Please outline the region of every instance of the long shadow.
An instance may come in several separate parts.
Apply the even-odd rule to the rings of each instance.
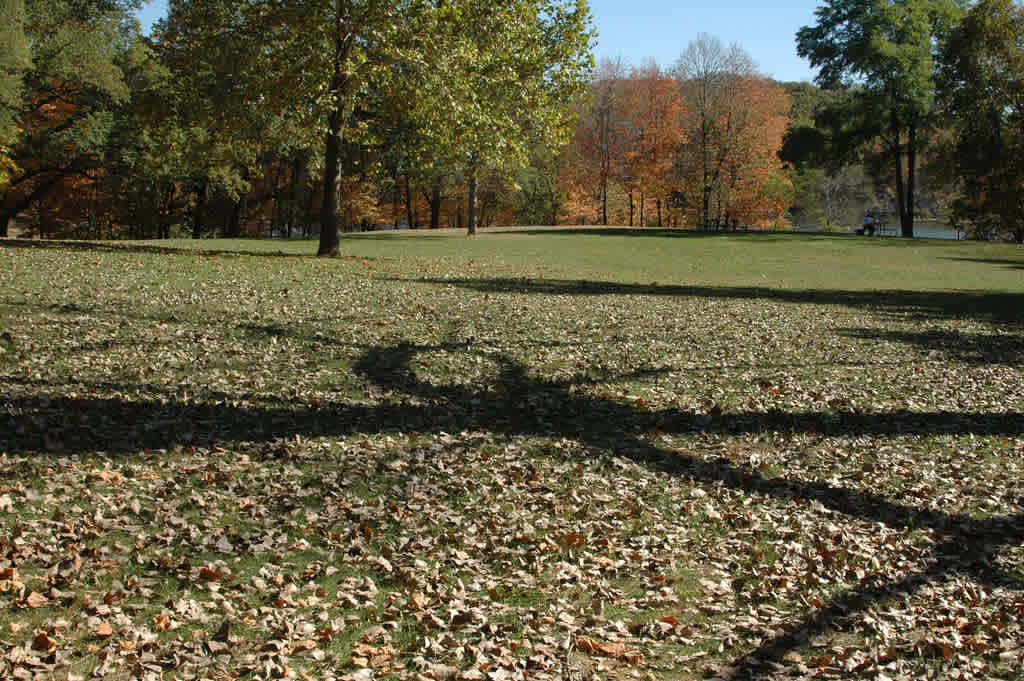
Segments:
[[[963,333],[958,331],[934,330],[915,332],[896,331],[887,329],[848,329],[839,331],[840,335],[871,341],[897,342],[918,347],[938,354],[947,359],[967,364],[1001,364],[1011,366],[1019,366],[1024,363],[1024,336],[1013,334],[997,334]]]
[[[156,245],[160,242],[142,244],[135,242],[130,243],[111,241],[40,240],[32,239],[0,239],[0,248],[54,250],[112,253],[130,253],[172,255],[193,255],[207,257],[219,257],[244,256],[267,257],[304,258],[315,256],[315,247],[311,243],[310,252],[306,254],[290,253],[281,250],[265,251],[180,247]]]
[[[578,236],[656,238],[704,240],[730,238],[747,238],[761,242],[770,241],[801,241],[849,238],[854,238],[850,235],[822,233],[764,231],[758,230],[726,230],[716,231],[672,228],[640,227],[607,227],[580,226],[576,227],[493,229],[485,230],[490,233],[555,236],[564,236],[569,237]]]
[[[951,257],[947,260],[1004,266],[1013,269],[1024,269],[1024,260],[1020,260],[995,258],[971,257]]]
[[[795,290],[761,287],[694,286],[627,283],[580,280],[494,278],[475,278],[471,279],[419,279],[423,283],[457,286],[485,293],[507,293],[584,296],[615,295],[632,295],[757,300],[864,308],[928,319],[970,319],[1012,327],[1024,327],[1024,293],[965,291],[961,292],[892,290],[857,291],[853,290]]]
[[[340,436],[370,432],[432,432],[485,429],[496,434],[562,437],[578,440],[589,448],[628,458],[661,472],[726,486],[749,494],[787,500],[815,501],[832,511],[899,529],[930,528],[946,539],[927,556],[925,568],[891,581],[864,582],[796,621],[734,664],[730,672],[736,678],[754,676],[806,638],[825,631],[833,622],[900,593],[911,593],[925,585],[962,575],[980,583],[1024,591],[1024,580],[999,571],[994,563],[1002,553],[1024,542],[1024,514],[979,519],[963,514],[951,514],[822,481],[769,477],[724,458],[706,458],[657,446],[649,441],[648,432],[741,434],[775,432],[816,432],[836,435],[975,434],[1014,436],[1024,435],[1024,413],[920,413],[914,412],[836,413],[826,412],[697,414],[668,409],[658,411],[575,390],[586,378],[551,380],[533,376],[528,367],[504,355],[464,343],[430,345],[400,344],[366,348],[355,364],[355,372],[389,397],[388,403],[375,405],[349,403],[234,406],[228,396],[204,395],[202,401],[188,402],[170,397],[145,401],[40,395],[3,399],[8,414],[0,445],[8,454],[65,453],[95,450],[124,454],[182,444],[202,447],[233,441],[257,442],[294,437]],[[500,367],[492,381],[486,385],[436,384],[420,379],[411,366],[419,354],[437,352],[474,353]]]
[[[1024,513],[981,519],[896,503],[878,494],[856,491],[826,483],[778,478],[767,479],[753,471],[739,467],[724,458],[706,459],[653,446],[634,427],[650,413],[633,406],[571,393],[572,382],[529,378],[525,367],[507,358],[491,356],[502,364],[501,383],[507,394],[527,398],[542,394],[565,418],[560,421],[553,414],[539,409],[535,401],[530,410],[536,420],[534,432],[553,432],[632,459],[660,471],[724,485],[751,494],[790,500],[797,499],[814,500],[833,511],[900,529],[926,527],[941,532],[947,539],[927,554],[925,568],[893,580],[866,581],[793,622],[731,665],[724,677],[735,679],[756,677],[808,639],[827,631],[834,623],[897,595],[906,596],[926,586],[962,575],[981,584],[1024,591],[1024,579],[1001,572],[994,563],[1001,553],[1024,543]],[[424,398],[464,399],[471,395],[478,403],[487,398],[474,391],[452,386],[438,386],[419,380],[409,367],[417,354],[438,347],[407,344],[369,349],[357,365],[357,370],[378,385],[401,386],[402,391]],[[856,422],[842,424],[842,433],[856,432]],[[688,419],[679,414],[673,423],[677,428]],[[666,419],[667,430],[674,430],[672,419]],[[1020,414],[1013,418],[1021,425]],[[624,424],[634,424],[632,431]]]

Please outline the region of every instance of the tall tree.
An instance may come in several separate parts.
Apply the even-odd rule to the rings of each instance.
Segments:
[[[997,235],[1010,237],[1019,243],[1024,242],[1024,8],[1011,0],[982,0],[970,8],[961,24],[953,30],[944,47],[940,82],[945,108],[956,133],[948,157],[951,168],[962,184],[962,195],[954,204],[954,215],[980,236]]]
[[[796,36],[798,55],[809,59],[818,72],[815,80],[825,88],[851,88],[853,94],[847,107],[837,111],[848,121],[843,127],[847,134],[847,142],[862,147],[879,140],[885,158],[894,175],[902,236],[913,237],[918,159],[934,120],[935,58],[937,47],[961,13],[957,0],[829,0],[816,10],[817,24],[800,28]]]
[[[360,132],[355,112],[367,99],[369,90],[398,62],[417,59],[417,50],[424,46],[434,3],[424,0],[245,0],[170,0],[170,17],[190,32],[180,46],[199,69],[225,69],[232,82],[232,110],[241,114],[258,110],[307,120],[309,129],[321,132],[323,178],[319,254],[330,255],[338,253],[347,140]]]
[[[609,193],[611,185],[624,182],[626,172],[626,161],[631,135],[626,98],[626,85],[628,74],[625,64],[620,60],[603,59],[598,67],[589,86],[589,100],[582,105],[575,127],[573,143],[566,166],[568,183],[583,188],[597,199],[597,220],[604,225],[609,224]]]
[[[696,213],[696,223],[704,228],[727,225],[732,220],[746,218],[737,213],[738,205],[733,202],[737,189],[750,190],[761,185],[743,173],[760,168],[766,172],[773,170],[769,156],[777,151],[781,142],[780,120],[784,121],[784,109],[779,111],[786,95],[758,75],[752,60],[738,45],[726,47],[713,36],[702,34],[683,51],[673,70],[687,106],[683,124],[688,143],[682,151],[679,162],[686,195]],[[694,205],[693,195],[699,197]]]
[[[589,8],[584,0],[459,0],[444,5],[438,12],[437,30],[432,40],[435,53],[424,89],[431,105],[427,114],[433,119],[426,125],[437,147],[447,150],[445,155],[456,160],[468,181],[468,233],[475,233],[478,222],[478,186],[482,172],[498,170],[504,174],[527,166],[532,149],[539,145],[556,148],[568,142],[572,122],[571,107],[582,93],[592,65],[591,44],[593,33]]]
[[[443,112],[426,119],[451,131],[450,139],[472,156],[469,169],[492,162],[495,151],[519,147],[526,118],[539,123],[538,116],[513,115],[512,101],[524,110],[548,113],[572,70],[571,58],[579,41],[569,28],[576,16],[590,18],[584,0],[508,0],[490,4],[477,0],[277,0],[172,0],[171,13],[191,11],[197,18],[209,8],[210,20],[193,22],[194,38],[188,43],[193,57],[200,64],[230,56],[234,88],[246,98],[243,109],[269,109],[284,115],[308,118],[310,127],[323,131],[323,182],[319,254],[328,255],[338,253],[347,144],[350,139],[365,141],[370,130],[365,115],[380,88],[413,86],[427,90],[408,90],[409,98],[443,105]]]
[[[632,140],[627,156],[631,188],[639,192],[641,224],[644,224],[646,199],[651,198],[656,202],[657,214],[656,224],[660,227],[663,223],[662,207],[675,183],[675,164],[679,150],[687,138],[682,123],[685,106],[678,84],[653,62],[649,62],[631,72],[627,87],[628,111],[632,129]]]

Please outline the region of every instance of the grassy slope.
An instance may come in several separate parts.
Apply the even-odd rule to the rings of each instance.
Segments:
[[[274,677],[286,673],[442,678],[458,667],[463,678],[558,678],[565,664],[591,664],[603,678],[628,678],[635,672],[685,679],[712,673],[798,673],[855,678],[884,675],[1020,678],[1024,569],[1019,481],[1024,455],[1024,252],[1009,246],[801,235],[702,235],[614,230],[508,230],[468,240],[454,233],[357,235],[343,240],[345,259],[318,261],[309,242],[180,242],[156,246],[0,244],[0,389],[7,414],[0,433],[0,526],[1,676],[24,672],[116,675],[133,670]],[[568,657],[562,646],[571,634],[578,650]]]

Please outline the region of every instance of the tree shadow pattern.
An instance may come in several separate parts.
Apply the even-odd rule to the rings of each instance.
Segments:
[[[470,279],[420,279],[422,283],[457,286],[484,293],[514,293],[581,296],[634,295],[685,297],[732,300],[763,300],[786,303],[842,306],[875,310],[884,313],[931,320],[969,320],[998,325],[1017,333],[1024,331],[1024,293],[969,291],[847,290],[798,290],[747,286],[743,287],[670,285],[577,280],[498,278],[474,278]]]
[[[353,370],[375,389],[412,398],[412,402],[238,404],[237,396],[209,391],[191,402],[171,396],[158,401],[63,395],[58,384],[41,384],[32,396],[6,398],[6,427],[0,433],[0,450],[12,453],[94,451],[128,455],[141,449],[158,449],[180,444],[207,446],[230,441],[268,441],[299,436],[310,438],[366,433],[486,430],[498,434],[568,438],[637,462],[660,472],[723,485],[748,494],[787,500],[811,500],[834,512],[899,529],[930,528],[943,538],[925,559],[923,568],[894,579],[871,578],[794,621],[736,661],[725,674],[734,679],[754,677],[771,669],[769,664],[840,621],[889,598],[958,577],[1024,592],[1024,580],[998,569],[1000,555],[1024,544],[1024,513],[980,519],[892,501],[886,497],[825,482],[768,477],[723,458],[707,458],[655,446],[644,435],[653,430],[675,434],[819,433],[825,435],[1024,435],[1024,413],[912,412],[779,412],[739,411],[705,414],[627,404],[575,388],[598,382],[584,375],[556,381],[535,376],[521,361],[467,342],[426,345],[400,342],[361,349]],[[780,289],[641,285],[608,282],[504,279],[442,279],[424,283],[460,286],[483,292],[583,295],[648,295],[763,300],[858,307],[927,319],[967,319],[1000,325],[1010,333],[997,336],[939,332],[907,333],[858,328],[842,332],[855,337],[906,343],[952,354],[957,361],[1018,363],[1023,357],[1021,336],[1024,295],[1004,293],[954,293],[827,291],[788,291]],[[499,368],[490,385],[436,384],[420,379],[413,368],[417,356],[429,352],[476,353]],[[249,333],[279,337],[296,334],[288,327],[247,322],[238,325]],[[107,383],[83,386],[87,392],[130,394],[132,387]],[[643,370],[617,379],[649,379],[657,370]]]
[[[10,452],[97,450],[122,453],[166,447],[178,442],[211,446],[219,442],[344,435],[369,432],[434,432],[483,429],[496,434],[573,438],[591,448],[628,458],[660,472],[727,486],[750,495],[817,502],[829,510],[899,529],[930,528],[945,539],[927,555],[924,568],[889,581],[873,577],[788,625],[735,662],[722,674],[727,678],[753,678],[768,671],[789,651],[877,602],[961,576],[982,584],[1024,591],[1024,580],[998,569],[998,556],[1024,542],[1024,513],[979,519],[895,502],[880,495],[845,488],[825,482],[771,478],[722,458],[707,458],[655,446],[644,435],[653,429],[676,434],[700,433],[739,434],[774,432],[813,432],[842,435],[957,434],[1024,435],[1024,414],[886,412],[882,413],[749,413],[695,414],[672,409],[653,410],[573,389],[591,380],[583,376],[553,381],[531,375],[529,368],[513,358],[466,343],[422,345],[399,343],[364,348],[353,369],[374,388],[415,399],[400,403],[371,405],[340,403],[326,405],[232,406],[229,395],[207,394],[198,402],[168,400],[145,402],[52,395],[8,400],[8,436],[0,439],[0,449]],[[420,379],[412,367],[419,354],[435,352],[474,353],[499,367],[490,385],[436,384]],[[47,433],[62,432],[62,442],[49,441]],[[643,371],[619,378],[641,378],[651,373]]]

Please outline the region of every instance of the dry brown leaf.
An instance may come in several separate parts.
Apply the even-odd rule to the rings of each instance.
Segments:
[[[222,575],[221,573],[206,566],[204,566],[199,569],[199,577],[205,581],[218,581],[222,579]]]
[[[311,650],[317,647],[317,643],[315,640],[307,639],[304,639],[293,642],[291,647],[293,653],[297,651],[306,651]]]
[[[26,596],[24,603],[27,607],[35,609],[43,607],[50,601],[40,593],[32,591]]]
[[[113,629],[109,623],[105,621],[101,621],[93,626],[91,630],[94,635],[100,637],[108,637],[114,634]]]

